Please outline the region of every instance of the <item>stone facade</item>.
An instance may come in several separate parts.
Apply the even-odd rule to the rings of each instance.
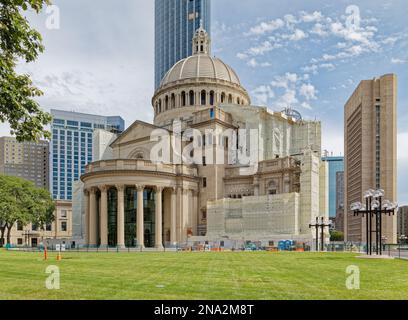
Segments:
[[[148,247],[160,248],[193,242],[214,241],[221,237],[244,237],[246,241],[256,240],[261,237],[265,240],[283,240],[292,239],[312,243],[314,234],[308,225],[317,217],[328,218],[327,183],[327,165],[321,161],[321,122],[296,119],[281,112],[272,112],[265,108],[250,106],[250,99],[234,71],[221,61],[210,57],[206,31],[199,29],[194,41],[193,56],[176,64],[165,77],[152,100],[155,117],[154,124],[136,121],[110,145],[112,149],[112,159],[102,159],[88,165],[81,179],[84,185],[85,221],[86,242],[89,246]],[[244,139],[237,139],[243,131],[250,134]],[[248,163],[242,163],[239,156],[250,159]],[[250,140],[249,144],[241,145],[242,140]],[[183,94],[192,91],[191,99]]]
[[[71,241],[72,233],[72,202],[59,200],[56,203],[55,215],[54,222],[45,226],[39,226],[31,224],[24,226],[17,224],[12,228],[11,235],[11,244],[17,246],[23,246],[36,247],[42,244],[48,243],[46,244],[60,243],[64,242],[68,245],[72,245]]]

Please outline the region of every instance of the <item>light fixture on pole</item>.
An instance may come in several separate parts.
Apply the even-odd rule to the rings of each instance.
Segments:
[[[382,255],[382,244],[383,240],[382,233],[382,216],[383,214],[391,216],[391,215],[395,215],[395,212],[399,205],[388,200],[382,200],[385,195],[385,191],[382,189],[373,190],[371,189],[364,192],[364,199],[367,201],[365,206],[360,202],[356,202],[351,204],[350,209],[354,214],[354,216],[360,216],[358,215],[366,216],[366,226],[367,254],[372,256],[372,233],[375,232],[376,250],[376,254]],[[375,229],[373,232],[372,219],[375,215]]]

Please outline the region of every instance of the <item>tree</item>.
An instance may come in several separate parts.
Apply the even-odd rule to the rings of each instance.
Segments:
[[[19,221],[23,226],[32,223],[37,224],[43,227],[46,224],[52,222],[54,218],[53,214],[55,206],[50,194],[47,190],[35,187],[33,183],[17,177],[5,176],[0,175],[0,234],[1,244],[4,244],[4,236],[6,232],[6,243],[11,244],[10,234],[13,227]]]
[[[44,130],[44,126],[51,122],[51,117],[48,113],[41,111],[39,104],[33,99],[44,94],[33,85],[29,75],[18,75],[15,70],[17,61],[22,59],[27,63],[35,61],[40,53],[44,51],[41,35],[35,30],[31,28],[27,19],[20,13],[31,8],[37,13],[41,11],[45,5],[49,5],[51,0],[0,0],[0,122],[9,122],[11,129],[11,133],[20,141],[37,141],[43,137],[50,138],[50,133]]]
[[[330,241],[344,241],[344,236],[343,232],[337,231],[331,231],[330,234]]]

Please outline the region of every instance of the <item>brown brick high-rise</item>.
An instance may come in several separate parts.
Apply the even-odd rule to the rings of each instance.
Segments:
[[[391,201],[396,201],[397,147],[397,77],[393,73],[371,80],[365,80],[361,82],[348,101],[345,106],[345,210],[344,225],[346,241],[365,242],[365,220],[361,217],[354,217],[349,206],[354,202],[362,201],[364,192],[369,189],[376,189],[381,188],[385,190],[385,198]],[[387,217],[383,221],[383,235],[387,238],[385,243],[397,243],[396,217]]]

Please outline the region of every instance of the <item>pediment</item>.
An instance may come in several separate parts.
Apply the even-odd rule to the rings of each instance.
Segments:
[[[112,148],[122,145],[127,144],[134,142],[139,141],[143,139],[150,138],[151,134],[153,130],[160,129],[152,124],[151,124],[140,121],[135,121],[132,125],[121,134],[111,145]]]

